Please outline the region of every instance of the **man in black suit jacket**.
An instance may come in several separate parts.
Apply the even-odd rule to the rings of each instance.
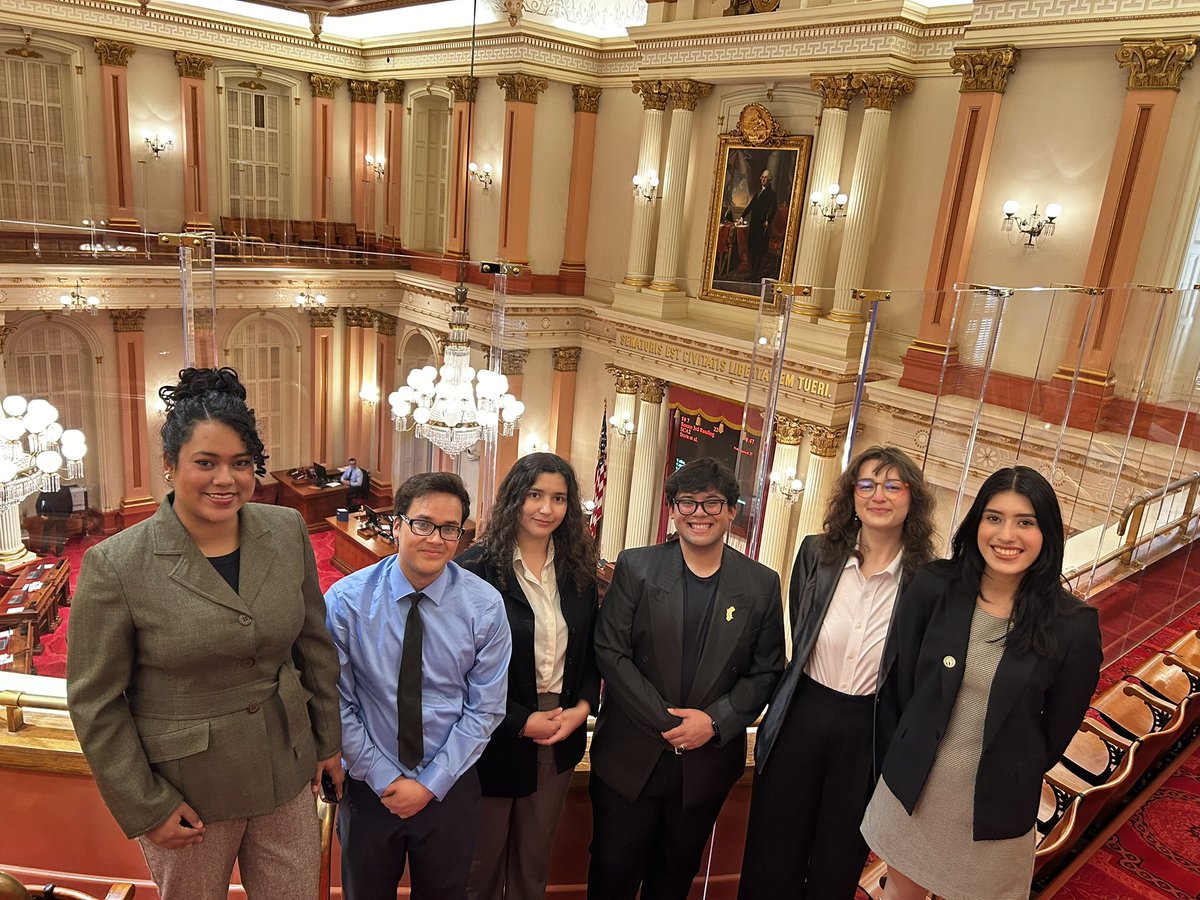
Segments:
[[[728,791],[745,770],[746,728],[764,707],[785,664],[779,575],[724,545],[724,537],[736,514],[739,488],[730,471],[714,459],[701,459],[683,466],[667,480],[666,494],[679,541],[621,553],[597,620],[595,656],[606,685],[590,751],[593,830],[588,886],[590,900],[632,900],[641,884],[642,897],[665,900],[686,898],[699,865],[701,853]]]

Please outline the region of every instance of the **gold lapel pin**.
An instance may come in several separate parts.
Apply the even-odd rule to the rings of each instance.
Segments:
[[[735,606],[728,606],[725,612],[726,621],[732,621],[735,610]]]
[[[956,664],[956,659],[952,656],[948,655],[943,658],[943,665],[948,669],[954,668]]]

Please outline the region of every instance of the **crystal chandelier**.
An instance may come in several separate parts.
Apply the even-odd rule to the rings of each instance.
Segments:
[[[526,406],[508,391],[508,378],[501,373],[486,369],[477,371],[469,365],[467,289],[461,285],[455,288],[455,299],[451,307],[450,328],[443,364],[439,370],[429,366],[412,370],[405,385],[388,396],[396,431],[407,430],[415,425],[415,436],[428,440],[448,455],[454,456],[482,440],[493,440],[498,434],[511,437]]]
[[[65,293],[58,298],[64,315],[69,315],[73,312],[86,312],[93,316],[97,315],[100,302],[99,297],[91,294],[85,295],[82,290],[81,284],[78,280],[74,289],[69,293]]]
[[[32,494],[41,491],[57,491],[60,487],[60,478],[77,479],[84,475],[83,459],[87,451],[85,436],[81,430],[64,429],[58,421],[58,410],[45,399],[28,400],[18,395],[9,395],[0,404],[4,414],[0,421],[0,507],[14,506]]]

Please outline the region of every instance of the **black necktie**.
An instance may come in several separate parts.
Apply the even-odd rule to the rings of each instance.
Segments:
[[[400,764],[414,771],[423,758],[422,691],[422,659],[423,627],[418,608],[419,601],[426,596],[420,592],[409,594],[411,605],[407,615],[402,654],[399,670],[397,698],[398,722],[398,757]]]

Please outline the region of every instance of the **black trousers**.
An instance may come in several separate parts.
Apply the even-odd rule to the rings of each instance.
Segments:
[[[738,900],[852,900],[869,852],[859,828],[874,787],[872,758],[874,695],[854,696],[834,691],[802,674],[764,771],[755,775]]]
[[[387,809],[369,785],[347,776],[338,816],[338,833],[341,844],[343,896],[348,900],[396,900],[398,885],[404,873],[406,861],[411,860],[411,895],[414,900],[467,900],[467,878],[479,826],[480,790],[477,774],[472,767],[455,784],[440,802],[434,799],[416,815],[403,820]]]
[[[702,853],[724,801],[724,796],[704,804],[684,808],[682,802],[682,758],[667,750],[660,760],[640,796],[634,801],[628,800],[593,774],[590,780],[590,794],[593,810],[593,831],[587,893],[589,900],[634,900],[640,884],[644,900],[685,900],[700,865]]]

